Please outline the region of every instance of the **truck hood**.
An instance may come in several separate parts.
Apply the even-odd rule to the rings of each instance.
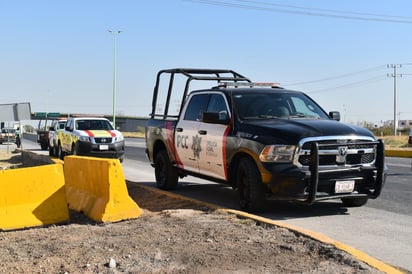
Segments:
[[[334,120],[298,118],[300,119],[275,119],[253,120],[247,120],[242,122],[237,129],[238,134],[246,133],[246,136],[253,136],[254,139],[258,138],[262,143],[297,144],[301,139],[310,137],[333,136],[360,136],[374,138],[374,135],[369,130],[355,125],[342,123]]]
[[[115,130],[77,130],[80,136],[97,137],[117,137],[121,136],[121,133],[119,131]]]

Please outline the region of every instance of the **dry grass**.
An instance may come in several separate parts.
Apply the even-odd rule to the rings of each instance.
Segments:
[[[126,138],[143,138],[145,137],[145,133],[143,132],[122,132],[123,136]]]
[[[382,139],[384,140],[386,149],[387,148],[396,149],[396,148],[403,149],[412,149],[412,145],[410,144],[408,144],[408,136],[387,136],[379,137],[379,136],[376,138]]]

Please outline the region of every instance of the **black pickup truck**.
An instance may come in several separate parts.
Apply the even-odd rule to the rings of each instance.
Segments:
[[[172,189],[176,187],[179,179],[187,175],[191,175],[229,185],[239,191],[240,209],[252,212],[262,210],[269,199],[302,202],[309,204],[325,199],[340,199],[345,206],[363,206],[369,198],[377,198],[380,194],[386,178],[386,170],[384,162],[384,145],[382,140],[377,140],[371,132],[363,128],[339,122],[340,114],[336,111],[327,113],[305,93],[282,88],[277,83],[254,83],[242,75],[232,70],[216,69],[189,69],[177,68],[158,71],[153,95],[151,116],[146,125],[146,141],[148,158],[154,168],[157,186],[163,189]],[[188,91],[192,83],[209,83],[208,88]],[[181,89],[177,88],[176,79],[180,79]]]

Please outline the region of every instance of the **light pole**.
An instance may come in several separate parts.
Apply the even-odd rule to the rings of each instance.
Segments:
[[[388,77],[393,77],[394,81],[393,85],[394,95],[394,103],[393,101],[394,107],[394,114],[393,112],[394,117],[393,122],[394,120],[394,134],[396,137],[397,133],[397,119],[396,115],[397,109],[397,95],[396,78],[398,77],[402,77],[402,74],[397,73],[397,68],[399,68],[403,66],[400,64],[392,64],[387,66],[389,68],[393,68],[394,72],[392,74],[388,74]]]
[[[116,38],[118,34],[120,34],[121,31],[115,31],[109,30],[107,31],[113,34],[114,42],[114,52],[113,71],[113,125],[116,130]]]

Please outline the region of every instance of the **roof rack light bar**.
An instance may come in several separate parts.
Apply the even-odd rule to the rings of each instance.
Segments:
[[[263,82],[220,82],[219,85],[219,87],[238,87],[242,86],[255,87],[267,87],[278,88],[280,87],[280,83],[273,82],[269,83]]]

